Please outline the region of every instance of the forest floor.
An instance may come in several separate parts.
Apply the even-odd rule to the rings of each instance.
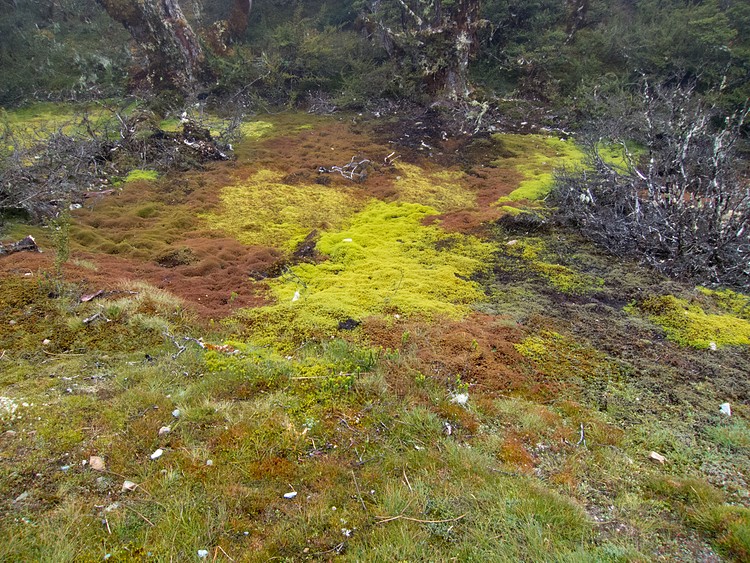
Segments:
[[[0,226],[3,241],[34,235],[43,252],[0,256],[0,525],[2,561],[188,561],[345,560],[368,561],[750,561],[750,298],[738,293],[687,286],[628,261],[605,254],[576,234],[540,220],[555,168],[581,166],[583,155],[573,142],[553,136],[508,134],[456,139],[443,134],[428,115],[406,120],[285,113],[248,120],[234,160],[187,173],[136,173],[110,194],[86,199],[67,222],[38,227],[10,220]],[[372,161],[367,178],[358,183],[319,169],[348,164],[353,157]],[[16,116],[16,124],[40,118],[29,112]]]

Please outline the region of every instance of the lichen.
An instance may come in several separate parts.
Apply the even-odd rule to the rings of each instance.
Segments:
[[[284,276],[270,285],[278,304],[272,306],[246,311],[244,317],[253,328],[253,337],[264,342],[276,342],[279,338],[294,341],[336,329],[341,321],[385,314],[462,317],[469,312],[469,305],[483,297],[480,287],[468,277],[485,265],[492,253],[491,246],[469,236],[445,233],[437,227],[422,225],[422,219],[437,212],[434,208],[415,204],[372,202],[366,209],[354,217],[345,230],[328,232],[321,237],[317,249],[330,258],[321,264],[301,264],[294,267]]]
[[[648,298],[638,305],[631,304],[625,309],[631,313],[642,312],[653,322],[663,328],[668,338],[677,344],[701,349],[735,345],[750,345],[750,321],[730,314],[708,314],[700,305],[669,295],[662,295]]]

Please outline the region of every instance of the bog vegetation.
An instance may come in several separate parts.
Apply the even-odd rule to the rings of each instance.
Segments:
[[[0,0],[0,457],[0,561],[301,561],[745,561],[750,559],[750,245],[747,125],[750,61],[750,10],[744,2],[458,1],[226,1]]]

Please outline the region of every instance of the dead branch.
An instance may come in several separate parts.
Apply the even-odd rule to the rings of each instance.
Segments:
[[[29,235],[23,239],[14,243],[4,244],[0,243],[0,256],[7,255],[19,252],[24,252],[24,251],[41,253],[42,252],[36,243],[34,238]]]

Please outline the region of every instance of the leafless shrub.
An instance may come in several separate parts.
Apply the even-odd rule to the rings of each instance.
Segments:
[[[183,170],[200,167],[207,161],[228,159],[232,141],[239,137],[240,118],[230,120],[221,127],[220,135],[214,138],[204,124],[183,114],[180,131],[164,131],[153,114],[143,111],[125,111],[115,108],[109,108],[95,119],[85,113],[52,130],[18,130],[6,124],[0,132],[0,145],[7,150],[0,155],[0,211],[21,212],[36,222],[55,215],[61,208],[111,188],[112,184],[135,168],[147,168],[163,172],[176,169]]]
[[[583,171],[558,173],[557,186],[552,196],[559,209],[559,216],[579,227],[583,233],[616,254],[634,254],[666,273],[708,283],[750,288],[750,186],[746,169],[738,158],[737,147],[748,113],[747,109],[721,121],[713,108],[698,100],[691,89],[663,89],[643,85],[641,102],[605,127],[600,123],[599,136],[587,141],[588,164]],[[612,146],[620,147],[619,155],[612,157]]]

